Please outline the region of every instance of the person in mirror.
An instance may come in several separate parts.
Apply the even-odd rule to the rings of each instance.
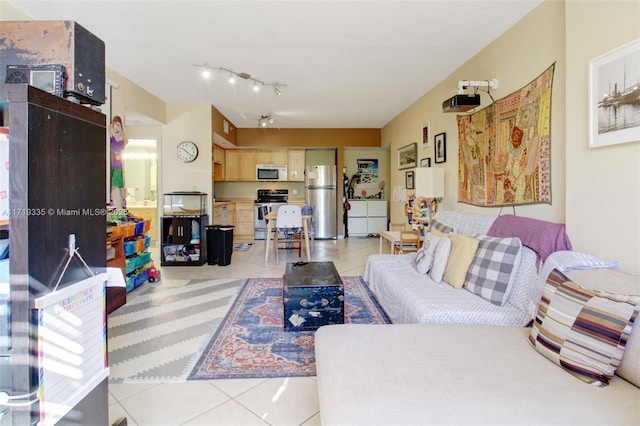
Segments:
[[[120,116],[114,116],[109,128],[110,134],[111,170],[111,198],[117,207],[126,208],[126,192],[124,182],[124,171],[123,156],[124,150],[128,142]],[[119,200],[120,205],[117,204]]]

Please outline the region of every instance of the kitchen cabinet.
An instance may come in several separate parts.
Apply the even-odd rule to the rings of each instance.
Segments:
[[[226,181],[225,170],[225,160],[226,158],[225,149],[215,144],[213,146],[213,156],[212,160],[213,168],[213,181]]]
[[[161,218],[162,239],[161,250],[161,266],[186,265],[203,265],[207,260],[206,228],[209,224],[207,215],[200,216],[166,216]]]
[[[256,155],[256,164],[287,164],[288,160],[288,150],[284,149],[279,150],[275,149],[269,150],[257,150]]]
[[[236,201],[235,205],[236,211],[234,235],[253,236],[254,232],[254,202],[252,201],[240,202]]]
[[[235,226],[236,205],[232,202],[227,203],[222,203],[224,204],[216,203],[214,206],[214,211],[213,224],[216,225]]]
[[[305,150],[288,150],[288,174],[289,172],[288,181],[304,181],[305,159]]]
[[[241,150],[225,150],[225,181],[256,181],[256,172],[255,168],[256,164],[256,150]]]
[[[386,200],[349,200],[351,208],[348,212],[348,231],[350,236],[365,236],[371,234],[378,234],[382,231],[387,229],[387,204]]]

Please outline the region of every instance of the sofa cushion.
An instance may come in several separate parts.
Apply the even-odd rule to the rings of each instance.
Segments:
[[[431,278],[435,283],[439,283],[442,281],[448,260],[451,249],[451,240],[447,237],[443,237],[439,242],[436,248],[434,256],[433,264],[430,270],[429,274]]]
[[[575,282],[582,286],[593,290],[608,291],[620,294],[627,294],[640,295],[640,276],[628,274],[620,271],[607,268],[588,270],[578,269],[567,272],[566,275]],[[630,382],[640,387],[640,326],[634,326],[630,337],[627,341],[623,359],[616,373]]]
[[[437,219],[432,219],[431,223],[430,224],[430,229],[434,229],[439,231],[445,234],[455,233],[456,231],[455,227],[449,225],[444,223]]]
[[[505,303],[512,289],[520,262],[522,245],[519,238],[500,238],[483,235],[475,235],[479,242],[477,251],[468,271],[464,285],[467,289],[494,304],[501,306]]]
[[[448,283],[457,289],[462,289],[467,272],[475,256],[479,241],[472,237],[459,234],[451,234],[449,238],[451,242],[451,250],[443,277],[444,281]]]
[[[425,237],[422,247],[418,251],[416,255],[414,263],[418,272],[422,274],[427,274],[431,268],[433,263],[436,248],[441,238],[429,232]]]
[[[563,274],[557,270],[553,270],[547,279],[542,298],[529,338],[532,345],[547,358],[582,380],[600,386],[606,386],[620,364],[637,314],[637,306],[640,301],[640,297],[590,290],[572,282]]]

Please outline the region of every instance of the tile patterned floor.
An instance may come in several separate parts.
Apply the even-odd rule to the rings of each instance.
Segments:
[[[110,424],[120,417],[126,417],[129,426],[230,425],[314,426],[320,424],[320,417],[315,376],[271,379],[245,379],[127,384],[109,384],[109,408]],[[272,255],[268,263],[264,262],[264,241],[256,241],[249,251],[234,251],[230,264],[226,266],[205,265],[198,267],[186,267],[178,266],[161,268],[162,280],[156,285],[177,280],[209,279],[239,279],[253,277],[278,277],[283,275],[286,262],[300,260],[294,252],[280,252],[280,261],[277,265]],[[341,276],[363,275],[368,256],[378,252],[378,239],[352,237],[347,239],[329,240],[316,240],[312,261],[333,261]],[[129,301],[144,297],[145,287],[150,283],[146,283],[127,295]],[[152,252],[154,260],[159,264],[156,248]]]

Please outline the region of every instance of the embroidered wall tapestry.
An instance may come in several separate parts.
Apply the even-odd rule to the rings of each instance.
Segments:
[[[459,173],[458,182],[460,202],[481,206],[497,206],[542,203],[551,203],[550,134],[551,98],[555,62],[538,77],[523,88],[479,111],[469,115],[461,115],[457,116],[459,141]]]

